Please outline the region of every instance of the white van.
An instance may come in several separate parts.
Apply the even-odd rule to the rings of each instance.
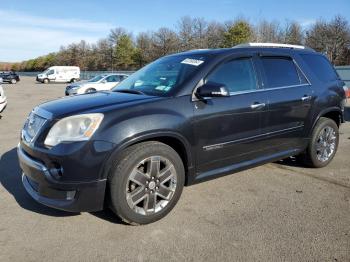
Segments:
[[[36,81],[44,83],[55,82],[61,82],[65,83],[70,82],[75,82],[79,80],[80,78],[80,68],[75,66],[54,66],[50,67],[42,73],[37,75]]]

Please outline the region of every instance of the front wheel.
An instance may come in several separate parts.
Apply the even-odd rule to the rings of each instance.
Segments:
[[[182,192],[185,179],[184,167],[181,159],[175,150],[165,144],[158,142],[151,141],[142,143],[132,146],[124,151],[115,161],[115,165],[109,177],[110,197],[110,204],[113,211],[124,221],[130,224],[136,225],[152,223],[166,216],[173,208],[176,204]]]
[[[48,84],[49,82],[49,78],[48,80],[47,78],[43,80],[44,85],[45,84]]]
[[[310,142],[306,151],[302,156],[302,158],[305,164],[311,167],[319,168],[328,165],[334,157],[336,153],[338,147],[339,139],[339,130],[337,124],[332,119],[321,117],[314,128]]]
[[[17,83],[16,79],[11,79],[10,83],[11,81],[11,84],[16,84]]]

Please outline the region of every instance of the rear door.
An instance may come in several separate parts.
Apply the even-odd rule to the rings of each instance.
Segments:
[[[311,86],[306,77],[292,57],[284,54],[269,54],[265,53],[260,55],[259,62],[261,71],[262,71],[264,86],[268,99],[268,112],[267,116],[263,121],[261,128],[262,134],[265,139],[265,148],[270,149],[272,153],[285,150],[289,150],[301,147],[305,144],[306,130],[307,123],[311,109],[311,104],[313,100],[313,92]]]

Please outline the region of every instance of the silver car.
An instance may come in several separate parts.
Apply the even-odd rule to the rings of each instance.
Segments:
[[[96,76],[89,80],[73,83],[67,86],[65,92],[66,95],[72,95],[88,93],[92,93],[98,91],[106,90],[110,90],[122,81],[128,77],[128,75],[124,74],[102,74]]]

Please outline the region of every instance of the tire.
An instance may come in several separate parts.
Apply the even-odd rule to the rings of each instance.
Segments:
[[[134,225],[148,224],[156,221],[164,217],[173,209],[180,197],[184,186],[185,178],[184,166],[180,157],[174,149],[160,142],[151,141],[134,145],[123,151],[115,160],[115,165],[112,169],[108,178],[110,206],[114,213],[120,217],[125,222]],[[155,204],[152,205],[151,199],[155,199]],[[161,194],[166,195],[164,198]]]
[[[44,84],[48,84],[50,82],[49,79],[48,80],[47,78],[43,80],[43,82]]]
[[[334,120],[327,118],[321,117],[314,128],[312,134],[309,144],[304,154],[303,153],[300,157],[304,164],[310,167],[319,168],[327,166],[332,160],[337,152],[339,140],[339,129],[337,125]]]
[[[16,84],[17,83],[16,79],[11,79],[10,82],[12,84]]]
[[[78,81],[77,80],[73,78],[74,79],[71,79],[70,83],[74,83]]]
[[[88,93],[95,93],[96,91],[97,90],[93,88],[89,88],[85,91],[86,95]]]

